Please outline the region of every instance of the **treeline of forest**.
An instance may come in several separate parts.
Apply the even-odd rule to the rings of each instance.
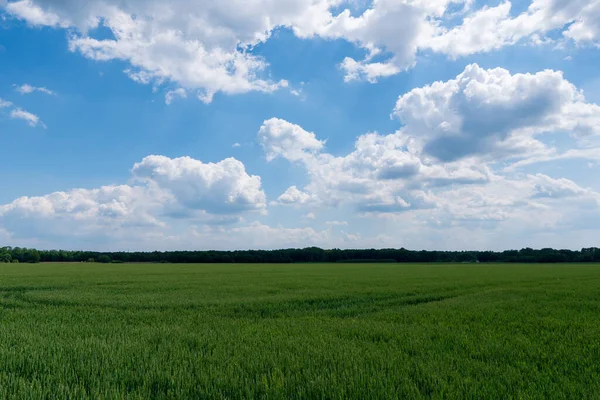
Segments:
[[[56,250],[41,250],[13,247],[0,247],[0,263],[80,262],[119,263],[131,262],[172,263],[283,263],[306,262],[398,262],[402,263],[437,262],[494,262],[517,263],[553,263],[600,262],[600,248],[585,248],[579,251],[569,250],[559,250],[548,248],[537,250],[528,248],[498,252],[488,251],[413,251],[405,249],[378,249],[346,250],[336,249],[326,250],[315,247],[300,249],[226,251],[111,252],[74,251]]]

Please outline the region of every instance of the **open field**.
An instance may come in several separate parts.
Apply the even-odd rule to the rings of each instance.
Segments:
[[[600,265],[407,265],[403,264],[187,265],[150,264],[140,265],[60,264],[22,265],[0,264],[0,398],[271,398],[600,398]]]

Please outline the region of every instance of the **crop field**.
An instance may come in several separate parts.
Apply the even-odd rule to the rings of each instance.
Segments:
[[[254,265],[84,264],[0,264],[0,398],[62,399],[239,398],[407,399],[432,398],[531,398],[600,399],[600,265],[482,265],[326,264]]]

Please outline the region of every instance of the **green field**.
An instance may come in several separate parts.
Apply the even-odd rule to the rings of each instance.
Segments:
[[[454,398],[458,399],[521,398],[600,398],[600,265],[415,265],[393,264],[200,265],[0,264],[0,398],[113,399],[186,398],[355,398]]]

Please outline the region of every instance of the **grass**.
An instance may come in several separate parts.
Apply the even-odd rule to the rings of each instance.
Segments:
[[[70,264],[0,265],[0,398],[63,399],[235,398],[412,399],[426,398],[453,399],[521,398],[600,399],[600,265],[415,265],[387,264],[223,265],[128,265]]]

